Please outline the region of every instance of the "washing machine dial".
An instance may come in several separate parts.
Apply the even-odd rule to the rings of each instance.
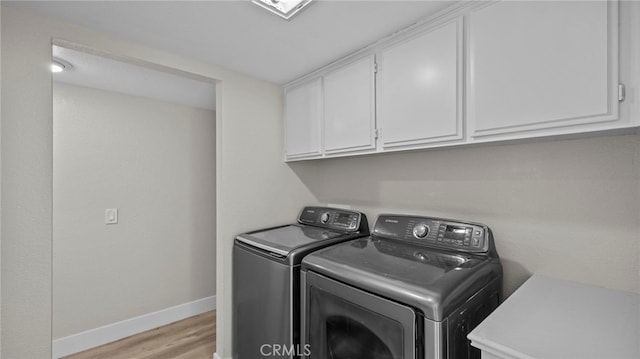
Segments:
[[[325,212],[321,214],[320,220],[322,224],[325,224],[329,222],[330,216],[329,212]]]
[[[421,239],[425,238],[429,233],[430,229],[426,224],[422,223],[417,225],[413,228],[413,234],[416,238]]]

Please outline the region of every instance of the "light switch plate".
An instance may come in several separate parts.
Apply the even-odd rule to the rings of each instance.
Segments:
[[[112,208],[110,209],[105,209],[105,224],[117,224],[118,222],[118,209],[116,208]]]

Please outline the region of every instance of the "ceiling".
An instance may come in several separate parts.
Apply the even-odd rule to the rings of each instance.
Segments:
[[[253,4],[248,0],[233,0],[182,1],[22,1],[1,3],[26,8],[111,35],[236,71],[278,84],[284,84],[375,42],[382,38],[406,27],[452,4],[454,0],[438,1],[423,0],[403,1],[393,0],[315,1],[290,21],[286,21]]]
[[[54,58],[62,59],[69,66],[62,72],[52,74],[53,81],[130,95],[143,97],[200,108],[211,110],[215,110],[215,83],[200,81],[170,73],[119,61],[59,46],[53,46],[52,53]]]

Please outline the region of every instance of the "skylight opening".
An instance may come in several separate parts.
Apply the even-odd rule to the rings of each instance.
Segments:
[[[289,20],[298,13],[309,4],[313,0],[252,0],[252,4],[253,3],[283,18]]]

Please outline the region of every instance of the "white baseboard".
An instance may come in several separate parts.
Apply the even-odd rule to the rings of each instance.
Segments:
[[[217,354],[217,352],[214,352],[213,355],[213,359],[233,359],[232,357],[224,358]]]
[[[179,305],[107,325],[58,339],[52,341],[52,357],[55,359],[82,351],[111,342],[161,326],[209,311],[216,309],[216,295],[180,305]]]

